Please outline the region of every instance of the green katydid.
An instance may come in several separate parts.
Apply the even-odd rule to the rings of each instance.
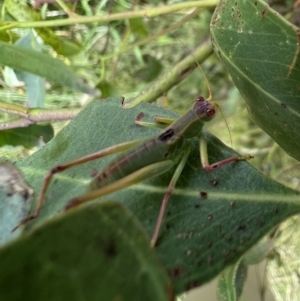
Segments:
[[[175,167],[175,171],[162,202],[154,232],[151,241],[152,247],[156,244],[159,234],[167,204],[172,192],[189,156],[192,140],[197,136],[200,141],[200,156],[202,165],[205,170],[211,171],[230,162],[250,159],[251,155],[242,157],[238,156],[231,157],[210,165],[208,161],[206,142],[202,134],[202,130],[204,123],[210,121],[215,115],[215,110],[213,105],[201,96],[196,99],[193,105],[183,116],[176,120],[172,120],[161,118],[156,118],[155,121],[159,123],[168,125],[159,135],[147,140],[135,140],[118,144],[69,162],[54,167],[45,176],[37,201],[35,212],[30,216],[24,219],[20,224],[24,224],[38,217],[41,209],[45,200],[46,192],[52,178],[56,174],[74,166],[78,165],[113,154],[124,151],[124,153],[115,159],[92,180],[86,193],[70,200],[65,207],[66,210],[81,204],[108,194],[161,174]],[[150,125],[142,121],[136,119],[135,123],[141,125]]]

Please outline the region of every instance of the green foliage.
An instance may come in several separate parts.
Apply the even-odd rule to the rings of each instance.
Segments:
[[[218,301],[234,301],[239,299],[242,293],[243,287],[246,279],[247,273],[247,267],[242,260],[235,265],[231,266],[227,268],[220,274],[218,282],[218,292],[217,290]]]
[[[30,72],[58,83],[62,84],[71,88],[79,90],[83,92],[92,94],[97,95],[97,91],[88,86],[61,61],[50,56],[36,51],[18,46],[0,42],[1,56],[0,65],[5,65],[17,70]]]
[[[242,154],[252,153],[256,158],[250,162],[271,177],[283,181],[293,188],[299,188],[299,166],[281,150],[265,132],[270,134],[286,152],[299,159],[299,127],[298,67],[299,46],[294,27],[281,18],[261,1],[222,1],[213,18],[212,33],[214,45],[247,103],[252,118],[266,132],[259,130],[251,122],[227,73],[212,53],[212,48],[207,42],[212,11],[188,10],[164,14],[174,3],[165,4],[144,1],[135,6],[126,1],[79,1],[77,5],[43,4],[35,11],[25,0],[20,0],[18,10],[11,7],[19,2],[7,0],[4,6],[0,33],[1,65],[22,71],[22,78],[26,83],[27,96],[41,100],[38,93],[42,85],[46,92],[45,110],[32,111],[12,105],[30,103],[17,89],[4,86],[0,91],[0,96],[7,104],[0,103],[0,110],[18,116],[18,122],[5,114],[0,116],[5,121],[0,128],[34,122],[67,119],[74,115],[68,113],[82,101],[82,95],[67,88],[94,94],[96,86],[103,93],[103,97],[124,95],[126,101],[141,95],[159,103],[168,99],[169,106],[179,112],[183,112],[199,94],[209,96],[207,85],[189,52],[193,49],[211,85],[213,100],[230,99],[221,105],[230,127],[235,148]],[[273,241],[280,240],[283,229],[278,223],[299,212],[299,193],[263,176],[246,162],[237,162],[210,173],[205,172],[200,166],[197,141],[170,202],[156,251],[162,264],[167,269],[175,294],[181,293],[202,284],[221,273],[219,294],[225,297],[221,300],[238,300],[244,283],[247,266],[266,256]],[[48,198],[38,219],[28,225],[23,236],[0,249],[0,262],[9,266],[2,269],[11,273],[0,276],[0,283],[6,283],[8,274],[19,281],[25,279],[30,287],[47,269],[52,249],[63,261],[72,258],[74,268],[80,266],[89,276],[94,262],[83,260],[88,245],[95,246],[94,235],[105,235],[107,224],[104,218],[90,220],[90,207],[97,212],[118,210],[127,217],[130,225],[132,217],[117,205],[101,202],[112,198],[126,205],[141,222],[151,237],[161,201],[172,176],[171,172],[150,181],[138,184],[97,201],[95,205],[83,207],[53,219],[71,198],[82,194],[95,172],[100,171],[112,159],[108,158],[77,167],[57,175],[47,193]],[[133,122],[138,113],[144,111],[148,122],[156,115],[178,117],[175,113],[145,104],[129,110],[120,107],[120,99],[109,99],[103,103],[95,100],[75,119],[41,150],[18,163],[27,181],[37,194],[44,176],[53,166],[124,141],[157,135],[157,130],[135,126]],[[28,211],[31,193],[16,193],[8,184],[9,189],[1,193],[0,219],[2,243],[20,235],[21,229],[11,235],[11,230]],[[276,244],[269,257],[272,274],[279,277],[272,282],[278,300],[290,283],[295,283],[295,275],[288,275],[289,266],[297,262],[297,251],[293,253],[293,261],[289,262],[282,254],[291,242],[281,248]],[[127,226],[109,227],[110,236],[119,235],[122,239],[121,256],[136,256],[141,253],[143,263],[162,275],[149,252],[148,243],[141,233],[142,243],[131,250],[133,238],[127,236]],[[10,132],[0,132],[0,142],[14,145],[21,143],[30,148],[40,142],[40,135],[46,142],[49,129],[44,133],[39,125],[38,134],[17,129]],[[109,282],[121,275],[129,289],[140,284],[131,283],[129,275],[134,273],[117,258],[112,265],[107,261],[103,267],[100,262],[97,276],[102,277],[111,268],[113,272]],[[213,162],[235,154],[209,133],[205,132],[209,148],[209,160]],[[37,26],[34,31],[43,41],[39,51],[18,47],[16,41],[29,34]],[[29,250],[34,264],[40,264],[30,275],[24,274],[27,258],[20,262],[16,259]],[[218,121],[209,128],[225,141],[228,135],[224,121]],[[166,288],[165,277],[161,284],[150,282],[149,296],[159,299],[156,293]],[[283,10],[288,18],[294,19],[296,8],[291,1],[286,1]],[[12,172],[5,171],[6,182],[18,184]],[[51,82],[36,82],[28,73],[33,73]],[[70,233],[70,246],[53,242],[62,240]],[[59,293],[54,281],[46,284],[50,291]],[[275,228],[270,236],[255,247],[255,243]],[[285,268],[285,284],[278,284],[282,276],[282,264]],[[108,15],[114,20],[109,23],[100,19]],[[40,259],[31,254],[42,252],[46,257]],[[177,3],[191,9],[188,0]],[[154,19],[150,13],[156,8],[159,16]],[[140,226],[134,222],[132,226],[138,234]],[[200,199],[201,191],[207,193],[207,199]],[[208,1],[211,9],[218,1]],[[14,294],[21,293],[16,283]],[[136,18],[130,18],[140,11],[144,12]],[[135,271],[142,272],[142,263]],[[69,18],[60,17],[62,13],[68,14]],[[70,288],[77,282],[73,279],[70,283]],[[162,300],[172,297],[162,294]],[[177,27],[176,35],[169,33]],[[54,273],[59,273],[58,268],[53,266]],[[1,298],[5,289],[0,289]],[[114,288],[107,285],[107,290]]]
[[[254,122],[273,138],[288,154],[300,161],[300,106],[299,85],[300,71],[299,30],[282,18],[263,1],[245,2],[232,1],[221,1],[213,16],[212,23],[212,36],[215,49],[219,56],[226,65],[234,82],[247,103],[247,108]]]
[[[15,146],[22,145],[29,149],[35,147],[42,145],[44,143],[46,143],[52,139],[54,135],[54,131],[51,124],[33,124],[23,128],[18,128],[6,130],[1,131],[0,140],[0,146],[11,145]]]
[[[248,162],[238,162],[223,167],[211,173],[207,173],[200,165],[198,144],[196,140],[194,147],[170,201],[161,234],[158,241],[157,252],[161,260],[171,276],[172,284],[176,293],[181,293],[201,283],[207,282],[229,265],[237,261],[247,250],[281,221],[300,211],[299,193],[275,182],[258,172]],[[121,142],[155,135],[159,130],[132,125],[133,121],[140,112],[145,112],[147,122],[155,116],[175,117],[173,112],[147,104],[142,104],[131,109],[125,109],[120,106],[121,100],[108,98],[105,102],[95,101],[88,106],[66,127],[62,130],[42,149],[18,164],[25,174],[26,179],[37,192],[41,186],[42,176],[55,165]],[[113,199],[121,202],[132,211],[143,224],[150,236],[152,235],[160,205],[173,172],[173,170],[152,180],[134,185],[100,200]],[[64,208],[68,200],[83,193],[89,181],[96,172],[101,170],[112,158],[104,158],[96,162],[92,162],[72,168],[57,176],[48,191],[46,203],[39,218],[28,226],[33,227]],[[236,154],[210,134],[205,132],[208,143],[209,158],[212,163]],[[114,121],[108,124],[107,120]]]
[[[66,56],[74,55],[82,51],[84,49],[77,43],[69,40],[55,35],[55,34],[51,29],[47,28],[37,28],[36,31],[38,35],[42,38],[45,43],[50,45],[58,54]],[[4,4],[7,11],[15,20],[20,21],[41,21],[42,19],[41,14],[30,6],[28,4],[26,0],[5,0]]]
[[[170,300],[171,290],[169,280],[149,246],[143,229],[133,215],[120,204],[115,202],[105,202],[99,205],[88,206],[82,210],[75,210],[62,217],[55,218],[48,224],[27,235],[5,247],[0,252],[0,295],[3,300],[78,300],[84,297],[88,301],[99,300]],[[10,279],[14,279],[14,285],[10,285]]]
[[[139,18],[135,19],[130,19],[129,22],[130,29],[132,32],[133,33],[138,35],[139,37],[144,38],[148,36],[149,34],[148,29],[143,19]]]

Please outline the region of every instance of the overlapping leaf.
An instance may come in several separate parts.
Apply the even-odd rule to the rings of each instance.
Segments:
[[[235,84],[247,103],[248,111],[255,123],[271,136],[290,156],[300,160],[300,95],[299,91],[300,73],[300,61],[299,30],[280,16],[261,0],[251,1],[221,0],[215,12],[211,24],[212,38],[215,50],[228,69]]]
[[[24,300],[40,301],[67,300],[112,300],[128,300],[163,301],[172,300],[170,284],[166,275],[147,242],[145,232],[129,212],[120,203],[112,202],[104,202],[104,203],[86,207],[82,210],[74,210],[64,217],[56,218],[50,223],[23,237],[17,241],[0,250],[0,294],[1,300],[11,301]],[[13,285],[10,284],[13,279]]]
[[[45,78],[52,81],[82,92],[94,95],[98,95],[100,92],[90,87],[80,78],[67,66],[61,61],[48,55],[29,49],[24,48],[6,43],[0,41],[0,50],[1,54],[0,59],[0,65],[4,66],[8,66],[16,70],[27,71]]]

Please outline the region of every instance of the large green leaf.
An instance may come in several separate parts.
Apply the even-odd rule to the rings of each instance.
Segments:
[[[98,95],[99,91],[94,89],[89,86],[80,78],[67,66],[60,60],[52,57],[46,54],[40,52],[14,45],[12,45],[0,41],[0,65],[4,66],[8,66],[16,70],[29,72],[40,76],[52,81],[66,86],[79,91],[93,95]]]
[[[131,214],[120,203],[112,202],[105,202],[86,207],[82,210],[74,210],[68,214],[64,218],[60,217],[55,219],[0,250],[0,299],[7,301],[29,300],[36,301],[80,300],[99,301],[130,300],[164,301],[171,300],[171,289],[167,276],[155,257],[149,245],[144,231]]]
[[[251,1],[221,0],[215,12],[211,24],[212,38],[215,50],[228,69],[234,82],[244,98],[247,104],[248,111],[255,123],[271,136],[290,156],[300,160],[300,95],[299,91],[300,73],[300,61],[299,30],[282,18],[264,2],[260,0]]]
[[[186,166],[170,199],[162,230],[156,248],[159,256],[172,278],[176,293],[180,293],[210,280],[227,266],[233,263],[256,242],[277,224],[292,215],[300,212],[300,197],[298,192],[285,187],[264,176],[246,162],[232,163],[210,173],[201,168],[199,156],[198,142],[195,138],[195,143]],[[22,170],[28,183],[38,192],[41,186],[42,178],[50,168],[58,164],[118,143],[138,138],[150,137],[157,134],[159,130],[135,125],[133,121],[140,112],[145,112],[145,120],[151,121],[154,116],[178,116],[169,111],[149,104],[142,104],[130,109],[122,108],[120,99],[109,98],[105,101],[93,101],[66,127],[62,130],[42,149],[18,164]],[[104,168],[112,158],[106,158],[76,167],[57,175],[47,193],[47,200],[38,219],[29,225],[32,226],[58,214],[68,201],[73,197],[83,193],[86,186],[96,172]],[[143,183],[138,184],[100,199],[102,200],[113,199],[122,202],[137,216],[151,236],[155,225],[161,202],[173,172],[173,171]],[[235,152],[224,145],[216,138],[204,131],[208,143],[209,159],[214,162],[236,154]]]

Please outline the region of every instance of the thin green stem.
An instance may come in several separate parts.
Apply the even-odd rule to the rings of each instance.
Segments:
[[[27,108],[17,105],[9,103],[4,102],[0,102],[0,112],[2,112],[19,116],[20,117],[27,117],[29,110],[29,108]]]
[[[219,0],[204,0],[202,1],[190,1],[169,5],[152,8],[144,10],[140,10],[127,12],[118,13],[109,15],[95,16],[72,18],[61,20],[42,21],[28,22],[6,22],[7,25],[0,27],[0,30],[6,30],[14,28],[28,28],[49,27],[64,26],[76,24],[85,24],[97,22],[100,23],[105,23],[118,20],[125,20],[145,17],[150,18],[175,12],[181,10],[194,8],[199,7],[197,8],[209,9],[214,8],[218,4]]]
[[[4,122],[0,124],[0,130],[5,130],[20,127],[25,127],[31,124],[41,122],[69,120],[75,117],[79,113],[80,109],[62,109],[58,110],[40,109],[31,109],[22,107],[22,106],[0,102],[0,111],[2,112],[11,114],[20,117],[19,119]]]

